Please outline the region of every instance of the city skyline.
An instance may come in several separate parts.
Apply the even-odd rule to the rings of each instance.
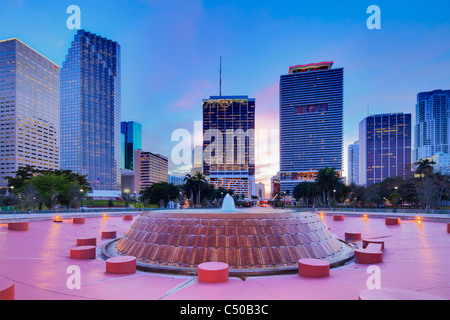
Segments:
[[[335,67],[345,68],[344,99],[344,148],[358,139],[358,124],[367,114],[404,112],[414,114],[417,92],[449,88],[450,45],[442,41],[449,33],[450,28],[445,15],[447,3],[442,1],[439,11],[420,7],[420,3],[395,4],[380,0],[377,4],[382,9],[382,30],[369,30],[366,26],[368,3],[354,5],[326,2],[326,9],[316,13],[313,5],[282,2],[275,5],[263,0],[256,8],[253,2],[245,1],[238,4],[194,1],[187,4],[174,2],[136,1],[126,4],[111,0],[107,5],[78,1],[82,14],[82,29],[118,41],[123,48],[122,93],[122,121],[137,121],[143,124],[143,148],[168,156],[175,143],[170,144],[170,135],[176,128],[185,128],[193,131],[193,122],[201,120],[201,110],[198,106],[202,98],[219,93],[219,56],[223,56],[223,93],[247,94],[257,99],[256,129],[278,129],[278,96],[279,76],[285,73],[286,66],[331,60],[335,60]],[[6,1],[0,16],[0,39],[17,38],[61,66],[76,30],[68,30],[66,26],[68,1],[43,1],[39,3]],[[257,159],[256,182],[263,181],[266,185],[279,169],[278,153],[271,158]],[[187,169],[170,165],[170,171],[174,174],[188,173]],[[232,40],[242,44],[242,50],[232,50],[228,45]],[[212,50],[201,50],[205,45]]]

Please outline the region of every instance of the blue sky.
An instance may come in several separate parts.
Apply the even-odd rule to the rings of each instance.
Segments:
[[[223,56],[223,95],[248,95],[256,99],[257,129],[278,129],[278,86],[280,74],[287,74],[288,66],[334,60],[334,67],[344,67],[345,121],[344,125],[345,155],[347,146],[358,139],[358,124],[367,114],[367,105],[370,100],[370,113],[405,112],[414,113],[417,92],[450,88],[450,5],[448,1],[429,1],[426,6],[420,1],[320,1],[263,1],[135,0],[86,1],[82,0],[0,0],[0,39],[18,38],[59,65],[63,62],[75,32],[66,28],[67,6],[74,4],[81,8],[81,28],[119,42],[122,49],[122,120],[140,122],[143,126],[143,149],[169,156],[176,142],[171,142],[171,134],[175,129],[184,128],[193,132],[194,121],[202,121],[201,100],[219,92],[219,57]],[[257,181],[268,182],[278,169],[276,150],[269,161],[257,163]],[[367,9],[373,3],[381,8],[381,30],[370,30],[366,27]],[[186,168],[171,165],[170,170],[181,175]]]

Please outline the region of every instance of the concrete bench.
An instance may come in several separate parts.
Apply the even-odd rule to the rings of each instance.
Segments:
[[[327,261],[319,259],[300,259],[298,262],[298,273],[300,277],[315,278],[322,278],[330,276],[330,265]]]
[[[368,249],[358,249],[354,250],[355,262],[355,263],[360,264],[372,264],[381,263],[383,260],[383,255],[382,251],[376,250],[375,251],[376,247],[372,247]],[[374,244],[372,245],[376,246],[378,245]]]
[[[217,262],[206,262],[198,265],[198,281],[205,283],[219,283],[228,281],[229,277],[229,265],[225,263]]]
[[[115,231],[102,231],[102,239],[113,239],[117,238],[117,232]]]
[[[107,260],[106,263],[106,271],[107,273],[116,274],[132,274],[136,272],[136,261],[137,261],[136,257],[128,256],[117,256],[119,257],[114,257]]]
[[[400,225],[401,223],[401,219],[399,218],[391,218],[387,217],[389,218],[385,218],[385,225]]]
[[[381,252],[383,247],[383,245],[378,243],[369,243],[365,249],[365,250],[373,252]]]
[[[70,249],[70,258],[75,259],[85,260],[92,259],[96,259],[96,247],[94,246],[82,246],[78,247],[75,247]]]
[[[29,229],[29,222],[11,222],[9,223],[8,224],[8,230],[19,231],[28,231]]]
[[[362,290],[359,294],[359,300],[377,301],[386,301],[390,300],[399,301],[414,300],[412,301],[431,300],[444,300],[446,299],[429,294],[410,290],[393,288],[384,288],[377,290],[372,290],[368,289]]]
[[[345,235],[345,240],[348,241],[358,241],[362,239],[362,237],[361,233],[353,232],[346,232]]]
[[[333,221],[342,221],[344,220],[344,216],[342,215],[333,215]]]
[[[77,246],[97,246],[97,239],[95,238],[78,238],[77,241]]]
[[[372,243],[375,244],[380,244],[381,246],[381,250],[379,251],[383,251],[385,248],[385,242],[381,240],[364,239],[363,240],[362,245],[363,249],[366,249],[368,245]]]
[[[6,300],[15,300],[15,283],[12,281],[7,279],[1,278],[0,279],[0,299],[1,301]]]
[[[72,223],[75,224],[85,224],[85,218],[83,217],[73,217],[72,219]]]

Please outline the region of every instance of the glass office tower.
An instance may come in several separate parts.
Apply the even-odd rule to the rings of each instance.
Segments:
[[[121,122],[121,132],[124,136],[124,140],[122,150],[124,162],[123,169],[134,170],[134,151],[142,148],[142,125],[138,123],[134,122]]]
[[[121,190],[121,134],[120,130],[121,96],[121,51],[118,43],[79,29],[62,67],[61,76],[61,167],[87,176],[94,190]]]
[[[333,168],[342,175],[343,162],[343,68],[331,69],[334,62],[323,62],[315,64],[301,65],[289,68],[289,74],[280,76],[280,182],[281,193],[290,198],[293,194],[293,190],[298,183],[308,181],[315,181],[319,169],[327,168]]]
[[[396,113],[398,114],[389,114],[373,115],[364,119],[359,125],[360,147],[360,174],[359,181],[361,185],[369,186],[381,182],[387,178],[392,177],[404,177],[411,172],[411,114]]]
[[[415,131],[415,142],[413,156],[413,161],[417,162],[421,160],[432,157],[438,153],[442,153],[446,154],[450,153],[450,90],[437,90],[429,92],[420,92],[417,97]]]
[[[204,162],[203,169],[203,173],[216,188],[222,187],[226,189],[234,190],[236,194],[243,195],[247,198],[252,197],[255,186],[255,138],[254,134],[255,126],[255,99],[248,98],[248,96],[212,96],[208,99],[203,100],[203,125],[204,141],[203,145],[204,149],[203,158]]]
[[[6,188],[8,183],[6,177],[13,176],[19,167],[31,166],[43,170],[54,170],[60,168],[60,121],[59,117],[60,103],[60,70],[56,64],[17,39],[0,41],[0,113],[1,117],[0,134],[0,188]]]

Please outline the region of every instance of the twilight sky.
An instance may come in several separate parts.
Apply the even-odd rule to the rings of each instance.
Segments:
[[[363,0],[342,2],[338,1],[232,0],[105,0],[0,0],[0,39],[17,38],[61,66],[76,31],[66,28],[67,6],[78,5],[81,9],[81,28],[118,42],[122,50],[122,121],[139,121],[143,126],[143,149],[168,156],[177,142],[171,142],[172,131],[181,128],[194,132],[194,121],[202,121],[201,100],[219,93],[219,57],[223,56],[223,95],[247,95],[256,99],[256,130],[279,130],[279,76],[287,73],[289,66],[326,61],[334,61],[334,67],[344,67],[344,134],[345,176],[348,145],[358,140],[358,124],[367,114],[367,105],[370,100],[370,114],[398,112],[414,113],[417,92],[438,89],[450,89],[450,2],[444,1],[400,1]],[[278,170],[278,145],[275,138],[267,155],[257,149],[257,165],[256,180],[264,182],[268,192],[270,179]],[[381,30],[369,30],[366,25],[368,7],[373,4],[381,7]],[[176,175],[184,175],[188,168],[171,164],[169,170]],[[267,141],[262,134],[256,138],[263,144]]]

